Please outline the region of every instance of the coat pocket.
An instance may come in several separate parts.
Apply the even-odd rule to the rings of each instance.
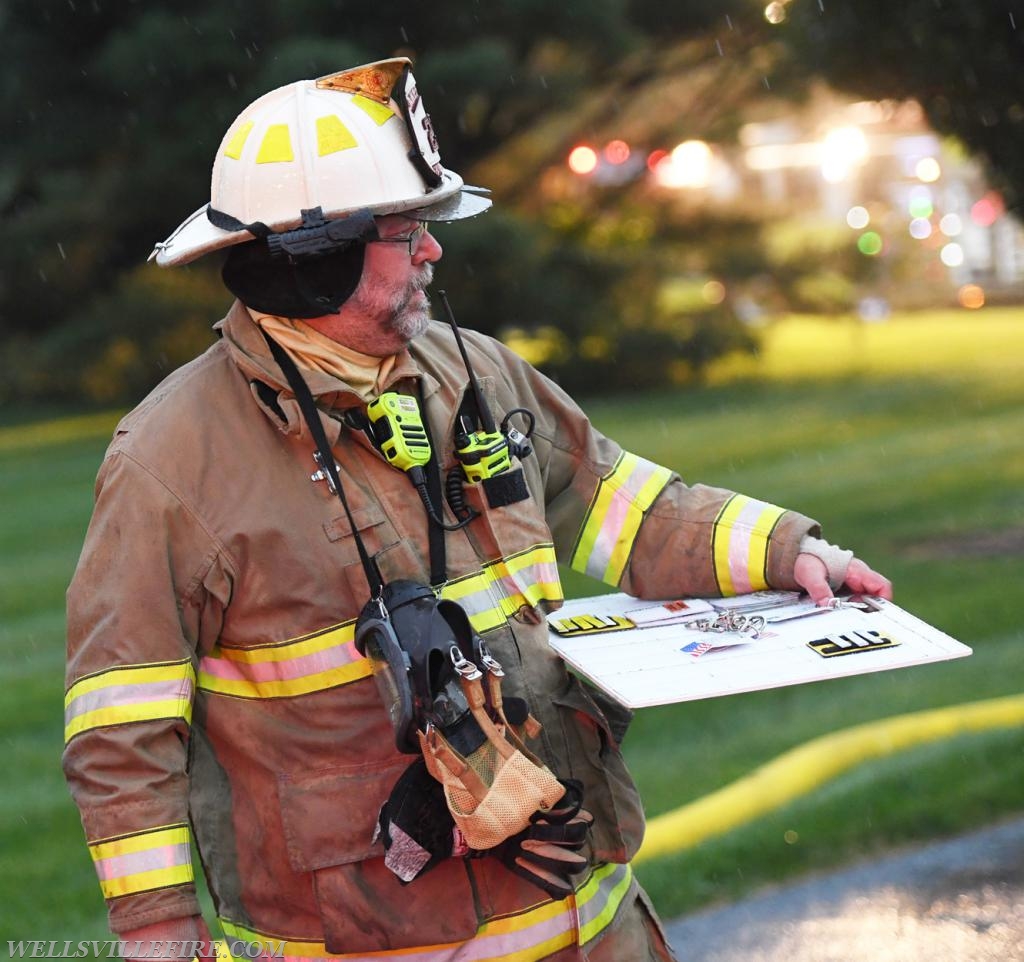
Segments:
[[[465,862],[457,857],[447,860],[406,886],[384,864],[382,843],[372,840],[379,810],[411,758],[398,757],[385,764],[343,767],[278,776],[278,793],[289,861],[295,870],[311,873],[327,948],[332,953],[361,953],[464,941],[475,936],[478,926],[478,916]]]
[[[595,817],[591,836],[594,861],[629,862],[636,853],[643,839],[645,819],[641,798],[622,757],[614,731],[624,730],[623,719],[616,718],[614,726],[578,679],[570,675],[567,687],[552,699],[558,710],[565,740],[570,777],[578,779],[584,784],[584,805]]]
[[[427,577],[420,561],[406,542],[399,538],[393,523],[387,518],[379,505],[371,504],[353,511],[353,519],[368,553],[376,559],[385,581],[403,577]],[[366,598],[368,590],[367,580],[348,518],[344,515],[323,524],[323,529],[332,546],[330,550],[341,561],[345,581],[354,598]]]

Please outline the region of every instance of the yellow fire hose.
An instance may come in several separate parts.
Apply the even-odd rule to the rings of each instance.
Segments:
[[[867,723],[822,736],[786,752],[729,785],[649,821],[644,842],[636,858],[636,863],[680,851],[726,832],[811,791],[854,766],[871,759],[887,756],[909,747],[970,732],[1024,725],[1024,696],[1009,696],[933,710],[921,711]]]

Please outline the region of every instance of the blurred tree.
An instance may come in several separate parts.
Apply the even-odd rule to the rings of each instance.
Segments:
[[[399,0],[377,10],[351,0],[182,0],[172,5],[129,0],[10,0],[0,7],[0,46],[6,73],[0,93],[0,119],[8,136],[0,173],[0,395],[129,400],[197,348],[198,317],[185,311],[178,330],[172,317],[192,292],[205,309],[217,314],[216,257],[175,275],[172,291],[139,269],[152,245],[207,199],[212,156],[226,127],[248,101],[281,83],[398,53],[411,55],[448,163],[496,188],[510,216],[493,215],[442,236],[452,255],[438,274],[451,286],[461,320],[490,330],[546,331],[547,369],[565,381],[638,383],[693,375],[712,351],[749,344],[726,300],[684,316],[665,309],[659,297],[666,276],[697,281],[756,278],[777,269],[790,300],[840,310],[851,295],[838,260],[814,278],[801,276],[797,259],[772,261],[770,238],[752,221],[700,217],[628,184],[588,199],[551,197],[544,185],[545,170],[561,163],[574,138],[603,135],[611,128],[639,145],[682,135],[726,141],[741,123],[742,107],[771,91],[799,92],[809,63],[828,78],[868,97],[917,96],[939,129],[955,132],[1021,191],[1016,159],[1024,125],[1015,73],[1023,34],[1011,9],[961,0],[823,0],[790,0],[786,25],[769,28],[754,0],[596,0],[479,2]],[[789,54],[787,76],[779,62],[784,44]]]
[[[78,345],[78,366],[97,361],[105,333],[113,338],[128,323],[141,343],[155,338],[149,317],[113,318],[97,305],[125,310],[121,279],[143,262],[153,244],[208,198],[209,171],[220,136],[243,105],[273,86],[396,53],[417,59],[417,75],[443,141],[445,162],[459,170],[519,123],[583,83],[604,60],[613,59],[636,38],[619,0],[594,0],[551,7],[537,0],[511,0],[495,5],[399,0],[377,13],[349,0],[294,0],[285,5],[264,0],[181,0],[173,5],[75,0],[12,0],[0,7],[0,41],[6,77],[0,93],[0,120],[9,139],[0,166],[0,316],[6,337],[0,349],[0,397],[36,393],[76,397],[86,388],[78,373],[53,364],[56,345]],[[124,383],[107,392],[122,399],[135,390]],[[212,275],[215,263],[194,268]],[[136,311],[146,302],[128,298]]]
[[[184,308],[190,299],[216,313],[216,257],[175,274],[175,284],[163,284],[138,269],[154,242],[207,199],[211,160],[223,132],[242,106],[266,90],[294,79],[397,53],[411,55],[449,166],[462,170],[546,112],[581,101],[586,90],[652,34],[691,33],[745,5],[698,0],[676,3],[668,15],[650,0],[592,0],[551,5],[541,0],[505,0],[501,4],[400,0],[377,12],[349,0],[203,0],[156,6],[136,0],[12,0],[0,8],[0,34],[7,80],[0,92],[0,120],[11,138],[0,165],[0,312],[6,336],[0,347],[0,395],[126,400],[196,349],[198,317]],[[552,323],[576,341],[613,306],[625,259],[542,224],[496,218],[464,234],[461,298],[472,323],[499,325],[488,313],[499,301],[509,309],[501,325]]]
[[[857,282],[866,281],[878,266],[876,262],[861,255],[851,240],[849,228],[844,224],[795,217],[766,224],[762,232],[762,240],[767,269],[777,290],[791,309],[835,315],[853,312],[856,302]]]
[[[992,177],[1005,191],[1010,206],[1020,209],[1024,202],[1024,167],[1019,163],[1024,150],[1024,84],[1020,83],[1024,60],[1024,4],[1017,0],[900,0],[793,0],[787,8],[787,19],[777,32],[792,50],[793,72],[803,78],[812,69],[837,87],[870,99],[915,98],[920,102],[935,130],[957,137],[969,151],[986,160]]]

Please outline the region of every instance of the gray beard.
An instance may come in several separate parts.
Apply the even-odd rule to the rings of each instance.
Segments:
[[[392,314],[391,328],[404,340],[408,342],[421,335],[427,330],[431,319],[429,308],[414,308],[408,305]]]
[[[354,304],[362,310],[386,319],[386,326],[407,342],[423,334],[427,329],[431,320],[429,306],[423,307],[412,303],[413,296],[416,292],[427,289],[433,278],[433,265],[428,263],[423,266],[418,276],[411,280],[406,290],[397,293],[386,299],[379,299],[358,290],[353,297]]]

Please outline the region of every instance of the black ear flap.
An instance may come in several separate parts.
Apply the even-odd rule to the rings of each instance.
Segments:
[[[362,273],[366,244],[356,241],[324,255],[291,263],[288,258],[272,255],[265,240],[260,239],[233,246],[229,250],[221,272],[226,287],[247,306],[264,313],[293,318],[313,318],[336,312],[355,290]]]

